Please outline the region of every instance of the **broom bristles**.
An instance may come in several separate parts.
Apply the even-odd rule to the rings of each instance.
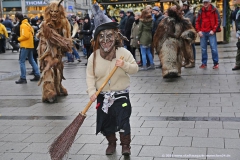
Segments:
[[[86,116],[80,113],[73,121],[54,141],[51,145],[49,149],[49,152],[52,160],[61,160],[69,150],[73,143],[77,133],[84,120]]]

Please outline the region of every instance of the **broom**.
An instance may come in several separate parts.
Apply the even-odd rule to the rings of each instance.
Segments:
[[[72,145],[76,135],[83,122],[86,117],[86,114],[85,114],[88,110],[93,102],[90,100],[87,105],[83,110],[73,121],[54,141],[51,145],[49,149],[49,152],[52,160],[61,160],[64,156],[69,150],[71,146]],[[119,67],[115,66],[114,68],[108,76],[107,78],[102,85],[95,94],[96,94],[97,97],[99,94],[108,82],[109,80],[117,69]],[[119,59],[123,59],[122,55]]]

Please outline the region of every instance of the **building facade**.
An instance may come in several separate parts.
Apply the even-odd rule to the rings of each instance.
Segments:
[[[14,16],[16,12],[20,12],[27,16],[31,18],[32,17],[40,16],[44,14],[44,11],[49,2],[53,1],[51,0],[44,0],[46,1],[40,0],[0,0],[0,6],[1,10],[0,17],[11,16],[9,17],[14,17]],[[67,14],[84,14],[89,12],[91,4],[91,0],[76,0],[76,2],[73,0],[64,0],[61,4],[65,7]]]

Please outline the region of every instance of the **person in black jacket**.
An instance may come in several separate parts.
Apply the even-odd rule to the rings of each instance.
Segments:
[[[90,18],[87,14],[84,18],[84,20],[83,29],[79,32],[83,34],[83,44],[86,49],[87,53],[87,60],[90,57],[91,53],[91,42],[90,42],[92,38],[92,34],[94,27],[93,22],[92,24]],[[88,63],[84,64],[87,65],[87,64]]]
[[[155,31],[156,31],[159,24],[164,17],[165,19],[165,17],[160,10],[160,8],[156,6],[154,8],[153,6],[152,13],[154,14],[155,20],[153,24],[152,36],[154,36]]]
[[[127,13],[127,18],[125,26],[125,34],[124,34],[127,38],[129,41],[124,41],[124,43],[128,51],[129,50],[132,54],[132,50],[130,44],[131,29],[134,22],[135,21],[133,12],[132,10],[128,10]]]

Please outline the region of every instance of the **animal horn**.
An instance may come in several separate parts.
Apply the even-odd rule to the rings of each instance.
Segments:
[[[177,10],[178,9],[182,8],[180,6],[176,1],[176,0],[171,1],[174,3],[172,4],[174,4],[177,6]]]
[[[63,0],[60,0],[59,5],[58,3],[58,8],[60,6]]]

